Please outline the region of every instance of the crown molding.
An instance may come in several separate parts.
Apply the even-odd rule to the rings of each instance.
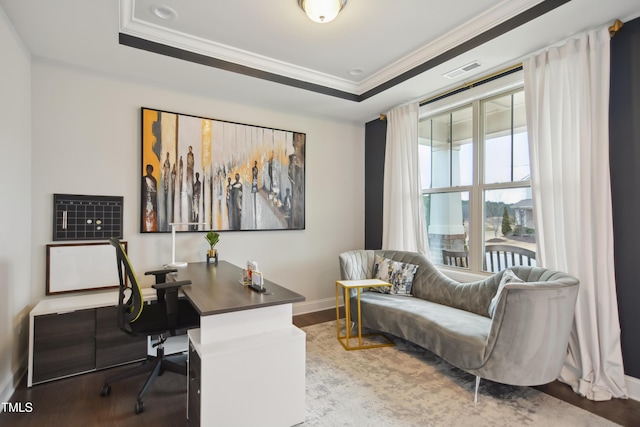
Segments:
[[[251,52],[201,38],[134,18],[134,0],[120,0],[120,33],[190,52],[243,66],[293,79],[352,93],[357,93],[358,86],[355,82],[264,56]]]
[[[439,38],[382,69],[358,84],[358,93],[362,94],[381,85],[398,76],[415,68],[428,61],[480,35],[490,29],[524,12],[542,2],[544,0],[504,0],[494,6],[463,25],[453,29]]]
[[[247,51],[166,28],[134,17],[134,0],[120,0],[120,43],[150,51],[281,83],[360,102],[427,70],[452,59],[459,55],[534,19],[572,0],[503,0],[480,15],[382,69],[368,78],[357,81],[341,78]],[[179,54],[185,51],[194,55]]]

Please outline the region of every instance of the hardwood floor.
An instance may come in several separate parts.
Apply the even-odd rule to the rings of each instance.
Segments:
[[[578,395],[567,385],[558,381],[541,386],[533,387],[543,392],[566,402],[624,426],[632,427],[636,427],[640,426],[640,402],[632,399],[614,399],[607,401],[596,402],[585,398]]]
[[[0,425],[9,427],[74,426],[174,426],[179,427],[188,425],[186,418],[186,383],[183,378],[170,372],[160,376],[145,398],[145,412],[135,416],[134,407],[137,393],[142,385],[142,377],[136,377],[113,384],[111,395],[103,398],[99,392],[106,377],[130,368],[130,365],[73,377],[27,388],[24,383],[19,386],[10,401],[15,405],[19,405],[23,410],[27,410],[27,403],[31,403],[32,411],[20,413],[0,412]],[[603,402],[594,402],[576,395],[569,387],[557,382],[535,388],[548,394],[622,425],[630,427],[640,427],[640,401],[616,399]],[[335,319],[335,309],[322,311],[293,317],[293,323],[299,328]],[[558,425],[563,425],[560,419]]]

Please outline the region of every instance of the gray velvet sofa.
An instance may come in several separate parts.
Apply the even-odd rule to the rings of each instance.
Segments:
[[[504,286],[497,303],[493,317],[489,317],[489,305],[496,294],[504,271],[473,283],[461,283],[447,277],[424,256],[415,252],[358,250],[341,253],[339,257],[342,280],[373,278],[375,254],[395,261],[417,265],[410,296],[393,295],[367,291],[361,293],[361,314],[363,327],[397,336],[412,342],[432,352],[453,365],[476,376],[475,401],[477,401],[480,378],[511,385],[526,386],[545,384],[557,379],[566,356],[569,336],[572,325],[579,284],[577,279],[567,274],[538,267],[512,267],[512,271],[525,283],[511,283]]]

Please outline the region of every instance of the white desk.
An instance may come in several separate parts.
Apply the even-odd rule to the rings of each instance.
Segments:
[[[217,266],[204,263],[190,264],[176,274],[176,280],[190,279],[193,284],[182,288],[184,293],[201,315],[201,328],[188,331],[190,343],[188,403],[190,424],[208,426],[291,426],[305,421],[305,380],[306,334],[292,324],[292,303],[305,300],[302,296],[265,279],[266,293],[258,293],[240,284],[241,269],[221,260]]]

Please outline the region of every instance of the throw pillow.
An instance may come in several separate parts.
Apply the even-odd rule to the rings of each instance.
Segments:
[[[376,255],[374,267],[374,278],[388,282],[393,286],[371,288],[371,290],[382,293],[400,295],[411,296],[411,290],[415,274],[419,266],[411,264],[399,262]]]
[[[504,272],[501,280],[496,294],[491,301],[489,306],[488,313],[491,318],[492,318],[495,312],[496,307],[502,291],[506,284],[511,283],[525,283],[510,269],[504,270]]]

